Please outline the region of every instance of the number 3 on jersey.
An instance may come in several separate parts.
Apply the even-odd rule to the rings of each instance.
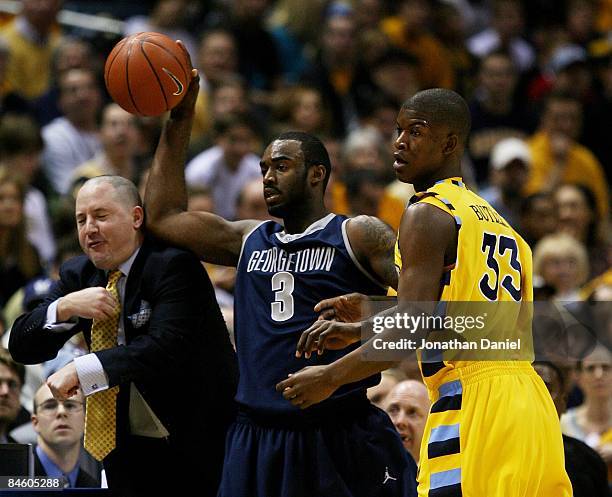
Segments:
[[[522,269],[518,257],[518,246],[516,240],[510,237],[485,232],[483,238],[481,249],[486,255],[486,265],[495,273],[493,286],[491,280],[489,273],[485,273],[480,280],[479,287],[482,293],[488,300],[493,301],[498,300],[498,291],[501,277],[501,287],[510,295],[513,300],[517,301],[521,301],[521,273]],[[504,254],[510,249],[510,263],[508,268]],[[518,282],[518,286],[514,286],[514,281]]]
[[[273,275],[271,279],[271,289],[275,292],[274,297],[274,301],[271,305],[271,316],[274,321],[281,322],[288,320],[294,315],[294,301],[292,293],[294,289],[294,278],[292,274],[287,272],[280,272]]]

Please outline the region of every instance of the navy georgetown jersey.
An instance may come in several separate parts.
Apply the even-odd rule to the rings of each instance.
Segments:
[[[358,292],[368,295],[385,295],[386,289],[359,264],[351,249],[346,232],[348,218],[330,213],[307,228],[302,234],[286,234],[281,225],[272,221],[265,221],[244,237],[238,268],[235,289],[235,336],[240,375],[236,401],[250,409],[278,413],[298,410],[275,391],[276,384],[306,366],[330,363],[354,349],[358,344],[340,351],[326,351],[320,357],[316,353],[308,359],[295,357],[296,346],[301,335],[318,317],[313,308],[320,300],[352,292]],[[325,404],[330,404],[349,393],[363,390],[377,383],[380,378],[376,375],[361,382],[341,387]]]

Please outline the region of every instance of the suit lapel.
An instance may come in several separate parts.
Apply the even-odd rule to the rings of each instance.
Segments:
[[[152,249],[151,242],[145,239],[131,268],[126,283],[124,299],[124,312],[123,316],[124,324],[124,328],[126,331],[126,340],[128,332],[132,331],[133,327],[131,322],[129,316],[139,311],[141,295],[141,281],[146,261]]]

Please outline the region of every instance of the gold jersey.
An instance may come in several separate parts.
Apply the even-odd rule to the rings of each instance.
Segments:
[[[445,268],[440,286],[440,299],[442,312],[447,316],[467,315],[472,317],[487,316],[484,328],[462,336],[465,340],[486,339],[490,343],[504,343],[521,338],[520,348],[514,355],[506,351],[481,351],[476,344],[477,352],[471,353],[459,352],[431,353],[424,351],[420,354],[423,376],[429,387],[434,389],[442,382],[451,380],[448,375],[452,369],[467,365],[470,358],[481,360],[532,360],[531,321],[531,303],[533,298],[531,249],[523,239],[490,204],[466,187],[461,178],[455,177],[439,181],[425,192],[417,193],[411,200],[407,208],[417,203],[428,203],[449,214],[455,222],[458,232],[458,239],[456,260]],[[400,271],[402,262],[398,242],[395,251],[395,262]]]

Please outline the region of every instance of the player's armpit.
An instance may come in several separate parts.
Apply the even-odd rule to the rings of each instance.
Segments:
[[[397,289],[398,274],[394,262],[394,250],[396,238],[395,232],[385,223],[379,219],[372,216],[360,215],[350,220],[347,224],[347,234],[352,248],[359,262],[383,284]]]

